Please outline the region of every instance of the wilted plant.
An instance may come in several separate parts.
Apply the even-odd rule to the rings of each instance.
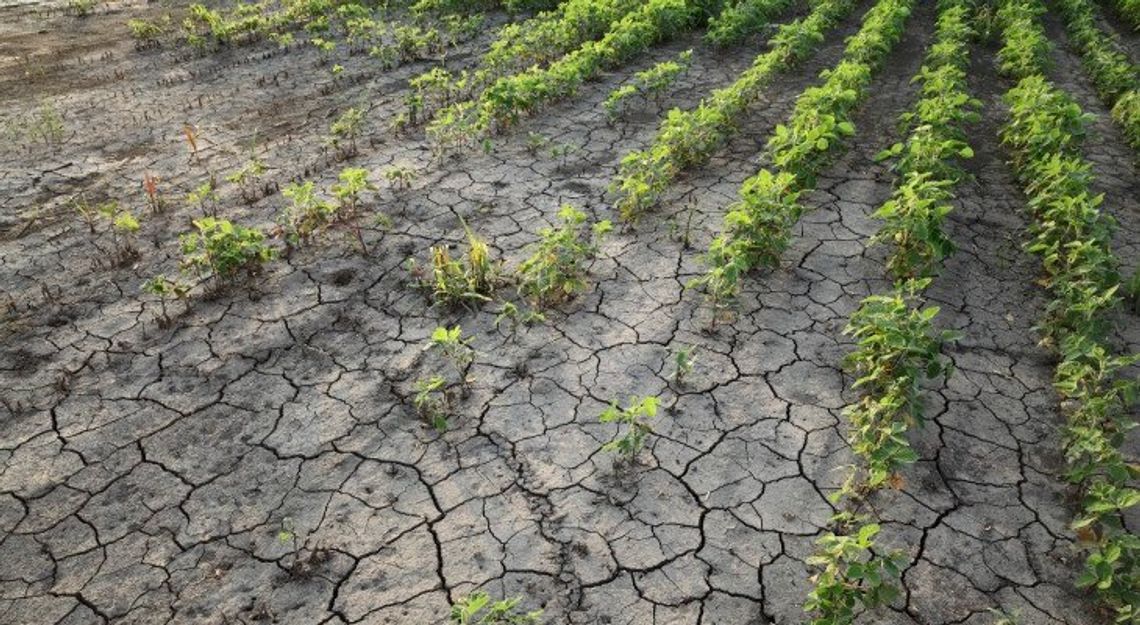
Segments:
[[[648,421],[656,416],[659,398],[655,396],[647,396],[643,398],[631,397],[628,407],[621,409],[616,401],[612,402],[607,409],[603,411],[599,417],[600,423],[617,423],[625,426],[624,434],[619,433],[614,439],[602,446],[602,451],[611,452],[616,452],[631,461],[644,446],[645,437],[653,431]]]
[[[543,306],[568,298],[586,287],[584,264],[596,255],[601,238],[613,228],[609,220],[600,221],[587,228],[585,214],[569,205],[563,205],[558,214],[562,224],[559,228],[544,227],[539,233],[540,240],[531,247],[532,253],[518,268],[520,294]]]
[[[488,301],[495,288],[502,282],[501,263],[491,260],[490,249],[486,241],[478,237],[464,224],[467,237],[467,252],[459,259],[452,259],[447,245],[431,246],[431,274],[430,283],[425,280],[423,286],[430,288],[432,296],[436,302],[451,305]]]
[[[460,601],[451,607],[450,620],[456,625],[537,625],[540,621],[542,610],[537,610],[525,613],[517,612],[516,607],[522,601],[518,597],[493,602],[485,592],[477,591],[459,600]]]
[[[144,172],[143,188],[147,198],[147,202],[152,214],[160,213],[163,206],[163,202],[158,190],[158,178],[149,172]]]

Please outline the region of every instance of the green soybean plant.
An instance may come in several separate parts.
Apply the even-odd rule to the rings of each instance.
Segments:
[[[922,385],[924,381],[950,374],[952,364],[940,354],[942,345],[959,337],[957,333],[949,330],[935,331],[933,321],[940,309],[935,306],[920,308],[917,295],[929,285],[929,278],[901,285],[890,295],[872,295],[863,300],[843,332],[857,339],[857,347],[843,360],[844,368],[858,377],[852,387],[864,391],[860,400],[846,409],[845,414],[852,425],[849,435],[853,451],[867,461],[867,488],[875,488],[882,484],[901,467],[917,460],[917,455],[906,440],[905,433],[909,426],[923,423]]]
[[[496,601],[492,601],[487,592],[477,591],[461,599],[451,606],[450,621],[456,625],[536,625],[541,621],[542,609],[529,612],[521,612],[516,608],[521,601],[518,597]]]
[[[613,402],[599,416],[599,422],[604,423],[617,423],[625,427],[625,431],[616,435],[614,439],[602,446],[602,451],[609,452],[615,452],[627,460],[632,460],[643,448],[646,436],[653,431],[648,421],[656,416],[659,403],[659,398],[655,396],[647,396],[643,398],[635,397],[631,398],[626,408],[620,408],[617,402]]]
[[[587,227],[585,214],[569,205],[563,205],[559,212],[560,226],[543,228],[539,233],[539,241],[531,246],[531,254],[518,268],[519,293],[542,307],[570,297],[586,288],[586,276],[585,263],[596,255],[601,238],[612,229],[612,224],[607,219]]]
[[[475,357],[475,351],[470,345],[470,339],[462,337],[462,328],[457,325],[451,328],[438,327],[431,333],[429,347],[439,350],[451,362],[463,383],[467,383],[467,373]]]
[[[812,614],[811,625],[849,625],[857,615],[857,610],[871,608],[888,604],[899,594],[898,581],[905,559],[902,553],[877,555],[873,552],[874,538],[881,529],[876,523],[862,524],[852,535],[838,535],[828,532],[817,541],[818,552],[806,560],[808,564],[821,570],[812,578],[815,585],[804,605],[804,610]]]
[[[369,175],[366,169],[359,168],[346,168],[339,173],[338,178],[339,182],[333,185],[330,190],[337,201],[337,206],[333,216],[334,222],[344,226],[353,234],[360,248],[362,254],[368,255],[368,249],[364,240],[360,219],[361,204],[363,193],[369,190],[374,190],[374,186],[368,181]]]
[[[203,279],[214,279],[215,289],[233,283],[240,273],[254,274],[266,263],[276,258],[277,252],[267,244],[265,234],[259,230],[235,224],[227,220],[206,217],[193,221],[194,231],[181,235],[180,240],[183,257],[181,263],[183,270],[193,272]]]
[[[445,432],[448,427],[448,417],[451,411],[451,402],[446,386],[446,381],[444,377],[437,375],[415,381],[413,404],[420,416],[439,432]]]

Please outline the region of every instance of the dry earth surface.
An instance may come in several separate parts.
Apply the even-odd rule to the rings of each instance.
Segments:
[[[728,83],[762,50],[762,34],[724,53],[701,46],[698,33],[665,45],[496,138],[492,152],[473,151],[436,162],[421,129],[399,136],[384,130],[425,61],[383,71],[365,55],[345,57],[335,79],[312,47],[260,44],[199,56],[176,47],[136,52],[123,22],[160,13],[158,6],[112,5],[82,19],[42,5],[11,3],[0,9],[0,119],[9,134],[0,155],[0,394],[0,624],[443,623],[451,602],[477,588],[544,609],[547,623],[739,625],[800,623],[811,572],[804,561],[834,510],[826,498],[851,462],[841,411],[854,397],[839,364],[851,341],[840,332],[861,298],[886,286],[872,211],[889,196],[894,177],[873,155],[899,139],[895,120],[916,98],[911,82],[933,33],[934,5],[918,7],[859,114],[850,150],[823,175],[781,270],[749,276],[736,320],[708,332],[709,311],[684,284],[702,270],[700,258],[743,179],[755,172],[764,141],[820,70],[835,64],[866,3],[835,31],[814,58],[775,82],[715,161],[677,183],[660,209],[606,239],[588,292],[513,336],[494,328],[496,305],[472,312],[441,312],[410,287],[405,258],[425,260],[429,246],[463,241],[462,218],[513,268],[563,202],[601,219],[612,217],[607,187],[624,153],[648,144],[666,107],[690,107],[712,88]],[[908,555],[902,598],[859,622],[935,625],[994,623],[997,610],[1034,625],[1107,623],[1088,594],[1072,586],[1080,561],[1070,529],[1074,494],[1061,478],[1060,417],[1051,384],[1053,361],[1032,328],[1044,307],[1037,260],[1026,253],[1024,202],[995,135],[1006,114],[992,44],[975,45],[971,89],[984,102],[983,121],[971,129],[973,179],[961,186],[948,229],[959,248],[930,290],[944,323],[965,335],[945,351],[958,369],[944,386],[929,390],[930,420],[913,438],[922,456],[897,489],[879,493],[871,503],[884,524],[883,543]],[[225,187],[223,215],[269,228],[284,201],[276,189],[297,178],[330,185],[341,167],[409,166],[420,172],[409,190],[380,189],[368,206],[391,217],[391,229],[368,228],[369,256],[338,235],[283,259],[246,287],[176,305],[173,324],[157,324],[158,303],[138,290],[146,277],[177,271],[178,237],[197,214],[180,199],[206,178],[181,137],[183,124],[197,125],[204,166],[219,173],[240,168],[252,143],[269,168],[270,193],[249,204]],[[1135,161],[1051,17],[1056,81],[1097,118],[1085,150],[1120,228],[1116,252],[1132,270],[1140,257],[1140,198]],[[421,422],[410,405],[413,382],[439,365],[422,347],[435,326],[461,324],[477,351],[471,390],[443,435]],[[92,239],[67,202],[79,192],[142,209],[144,173],[153,173],[172,209],[143,221],[141,257],[130,266],[108,267],[106,239]],[[615,431],[596,419],[608,402],[634,395],[660,394],[665,407],[637,464],[622,465],[598,449]],[[694,67],[666,96],[608,124],[599,104],[629,74],[695,46]],[[368,127],[358,155],[340,163],[321,143],[333,118],[352,104],[366,107]],[[19,128],[46,101],[62,112],[67,136],[58,146],[20,137]],[[670,350],[699,345],[696,369],[683,386],[671,383]],[[574,149],[562,158],[527,151],[531,131]],[[471,63],[490,40],[491,28],[448,58],[451,67]],[[1134,351],[1140,346],[1140,323],[1122,316],[1118,341]],[[286,522],[297,534],[299,552],[277,536]],[[691,219],[692,249],[676,235]],[[1120,29],[1130,51],[1138,37]]]

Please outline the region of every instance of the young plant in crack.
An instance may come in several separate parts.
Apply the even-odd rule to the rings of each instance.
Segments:
[[[100,247],[97,240],[99,229],[97,223],[106,221],[111,238],[113,249],[110,256],[113,265],[119,266],[127,263],[139,256],[136,239],[140,226],[138,218],[129,211],[121,208],[118,202],[111,200],[95,206],[90,205],[82,197],[72,202],[87,226],[96,248]]]
[[[186,201],[188,205],[196,205],[199,209],[203,216],[217,216],[217,212],[219,196],[212,181],[208,180],[187,194]]]
[[[697,349],[696,346],[685,346],[677,348],[673,353],[674,368],[673,379],[678,386],[683,386],[686,378],[692,372],[696,358],[695,353]]]
[[[432,333],[428,347],[439,350],[455,368],[461,382],[465,387],[468,383],[467,374],[475,356],[475,351],[469,344],[471,339],[462,337],[462,328],[457,325],[449,329],[445,327],[437,327]]]
[[[563,205],[558,215],[562,223],[558,228],[547,227],[540,230],[538,242],[531,246],[531,255],[518,267],[519,293],[541,307],[564,300],[585,289],[585,263],[596,255],[601,239],[613,228],[610,220],[604,220],[587,227],[585,214],[569,205]]]
[[[408,189],[417,176],[415,170],[407,166],[395,165],[385,170],[383,175],[392,189]]]
[[[461,599],[451,606],[450,621],[455,625],[536,625],[541,621],[542,609],[529,612],[521,612],[516,608],[521,601],[518,597],[496,601],[492,601],[487,592],[477,591]]]
[[[286,567],[292,572],[296,572],[299,564],[299,540],[292,517],[287,516],[282,519],[280,528],[277,535],[278,542],[289,547],[290,551],[285,557],[292,556],[292,563]],[[284,557],[282,563],[284,566]]]
[[[348,109],[337,118],[330,127],[330,135],[326,141],[338,154],[342,160],[357,154],[357,139],[360,135],[364,125],[364,110],[355,107]]]
[[[644,446],[646,436],[653,431],[648,421],[656,416],[660,398],[653,396],[647,396],[643,398],[632,397],[626,408],[620,408],[615,400],[599,416],[600,423],[617,423],[626,427],[624,434],[620,433],[611,441],[602,446],[602,451],[615,452],[631,462]]]
[[[505,302],[495,318],[494,322],[496,329],[499,329],[504,322],[510,322],[509,331],[511,335],[516,334],[519,326],[528,326],[538,323],[545,323],[546,319],[545,315],[535,310],[528,310],[524,312],[515,304],[511,302]]]
[[[160,325],[167,326],[171,320],[168,313],[168,300],[172,299],[181,300],[185,298],[191,287],[186,283],[168,278],[164,275],[160,274],[147,280],[141,287],[141,291],[154,295],[159,298],[161,313],[159,319]]]
[[[813,614],[810,625],[849,625],[856,617],[858,609],[866,609],[888,604],[899,594],[898,583],[901,568],[905,563],[905,555],[898,552],[880,556],[873,552],[874,538],[880,530],[879,524],[864,523],[851,535],[839,535],[829,532],[817,541],[818,550],[815,555],[808,558],[807,563],[821,570],[811,578],[815,585],[804,605],[804,610]]]
[[[376,188],[368,181],[368,172],[361,168],[345,168],[338,176],[339,182],[331,187],[331,191],[338,203],[334,214],[334,218],[336,222],[345,226],[352,232],[360,247],[362,254],[368,255],[368,250],[364,240],[360,220],[361,199],[364,192]]]
[[[434,375],[428,378],[416,380],[414,388],[413,404],[420,416],[440,433],[445,432],[448,427],[448,417],[451,411],[450,398],[447,391],[445,377]]]

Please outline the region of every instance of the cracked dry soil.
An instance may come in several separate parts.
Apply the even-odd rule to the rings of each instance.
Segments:
[[[440,312],[409,287],[404,259],[463,238],[460,216],[512,267],[564,201],[608,219],[606,187],[625,152],[648,144],[666,107],[694,105],[709,89],[730,82],[762,48],[760,36],[723,54],[699,45],[699,33],[664,46],[496,139],[493,153],[472,152],[434,163],[422,130],[395,137],[383,128],[401,108],[407,79],[432,66],[420,61],[382,72],[365,55],[340,59],[346,70],[335,80],[311,48],[258,45],[198,57],[173,48],[135,52],[123,23],[159,10],[129,3],[81,20],[32,6],[0,8],[0,121],[10,128],[49,100],[65,117],[64,142],[8,141],[0,155],[0,284],[7,309],[0,339],[0,624],[290,623],[432,624],[445,622],[450,602],[477,588],[544,608],[547,623],[739,625],[800,623],[811,572],[804,562],[833,510],[826,498],[851,462],[841,410],[854,396],[838,364],[851,344],[840,332],[861,298],[885,287],[881,250],[865,246],[879,226],[869,215],[891,193],[892,174],[872,156],[898,139],[894,120],[914,102],[913,76],[931,37],[935,8],[920,4],[860,113],[850,150],[823,175],[780,271],[750,275],[736,320],[707,333],[708,311],[685,287],[742,180],[755,171],[764,140],[819,71],[836,63],[866,4],[831,35],[816,57],[776,81],[714,162],[679,181],[659,210],[608,239],[591,269],[593,288],[512,338],[494,330],[495,307],[460,314]],[[945,386],[928,391],[930,419],[913,439],[922,456],[900,486],[874,499],[885,545],[908,553],[903,597],[860,623],[993,624],[998,610],[1031,625],[1088,625],[1107,622],[1088,595],[1072,586],[1081,561],[1069,529],[1073,493],[1060,478],[1059,414],[1050,383],[1053,363],[1031,329],[1045,305],[1035,260],[1020,249],[1026,226],[1024,204],[995,136],[1005,114],[990,45],[974,46],[973,93],[984,101],[983,120],[972,131],[974,180],[961,185],[948,228],[959,248],[930,290],[944,323],[965,335],[946,351],[958,369]],[[392,217],[391,231],[367,230],[368,257],[338,236],[286,258],[245,288],[178,306],[170,327],[156,325],[157,304],[137,291],[147,276],[177,270],[177,236],[195,215],[180,199],[205,178],[180,137],[185,122],[198,126],[203,160],[215,173],[237,170],[254,142],[276,187],[304,177],[327,189],[341,167],[411,166],[421,172],[409,190],[381,189],[369,206]],[[1134,160],[1053,21],[1055,80],[1097,117],[1086,149],[1120,230],[1116,253],[1133,270],[1140,255],[1140,197]],[[413,381],[432,368],[421,347],[434,326],[458,324],[474,339],[473,387],[444,435],[422,424],[409,404]],[[92,240],[67,203],[77,193],[141,208],[143,173],[153,173],[172,208],[143,222],[141,257],[128,266],[106,266],[108,240]],[[611,399],[659,393],[665,405],[639,465],[619,466],[598,448],[614,434],[596,418]],[[600,112],[601,100],[632,73],[695,46],[694,66],[660,105],[646,104],[611,125]],[[338,163],[320,144],[335,114],[354,104],[366,107],[369,127],[357,157]],[[270,226],[283,201],[274,188],[251,204],[224,186],[223,214],[245,224]],[[671,348],[699,345],[697,366],[683,387],[669,383]],[[528,131],[574,149],[562,159],[527,152]],[[486,32],[451,56],[449,65],[472,63],[489,39]],[[1121,317],[1119,342],[1134,351],[1140,344],[1136,317]],[[691,211],[693,249],[676,237]],[[287,519],[300,549],[277,537]]]

